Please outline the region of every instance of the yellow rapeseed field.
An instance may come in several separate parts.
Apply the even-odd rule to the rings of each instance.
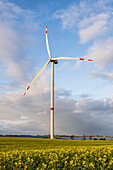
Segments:
[[[14,170],[22,170],[20,169],[27,170],[57,170],[62,169],[66,170],[70,169],[93,170],[93,169],[100,170],[107,169],[112,170],[113,168],[113,141],[80,141],[58,140],[41,139],[13,138],[2,138],[1,136],[0,141],[0,169]]]

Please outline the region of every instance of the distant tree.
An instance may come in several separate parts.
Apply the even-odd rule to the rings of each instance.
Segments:
[[[74,136],[75,135],[70,135],[70,139],[73,140]]]
[[[89,140],[92,140],[92,135],[90,135],[89,138]]]
[[[47,137],[50,138],[50,134],[48,134]]]
[[[97,138],[92,139],[95,140],[97,140]]]
[[[86,136],[84,134],[83,136],[83,140],[86,140]]]
[[[106,140],[106,138],[101,138],[98,140]]]

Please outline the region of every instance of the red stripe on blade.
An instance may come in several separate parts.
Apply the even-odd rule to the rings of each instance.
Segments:
[[[54,110],[54,108],[51,108],[51,110]]]
[[[23,96],[27,95],[26,94],[26,92],[25,92]]]
[[[28,86],[27,90],[31,87],[29,86]]]
[[[92,59],[88,59],[88,61],[94,61]]]
[[[46,35],[47,33],[47,25],[46,27]]]
[[[79,58],[79,60],[84,60],[84,58]]]

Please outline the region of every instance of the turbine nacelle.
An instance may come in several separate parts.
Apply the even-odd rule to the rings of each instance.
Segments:
[[[54,62],[54,64],[58,64],[58,61],[56,60],[52,60],[51,58],[51,62]]]

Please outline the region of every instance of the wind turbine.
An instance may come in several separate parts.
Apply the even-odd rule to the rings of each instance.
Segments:
[[[46,42],[47,50],[49,57],[49,59],[42,69],[40,71],[32,81],[28,87],[27,88],[24,94],[25,97],[27,91],[28,91],[30,87],[33,83],[44,70],[51,61],[51,126],[50,124],[51,128],[51,139],[54,139],[54,64],[58,64],[58,61],[56,60],[79,60],[94,61],[91,59],[78,58],[70,57],[62,57],[52,58],[51,55],[48,41],[47,32],[47,25],[46,28]]]

